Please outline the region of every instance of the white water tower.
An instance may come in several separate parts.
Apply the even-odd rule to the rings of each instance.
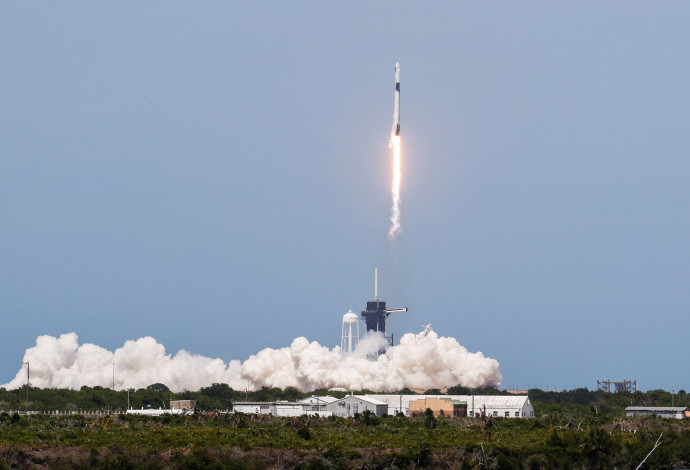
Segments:
[[[351,310],[350,310],[343,316],[342,325],[341,348],[341,354],[346,355],[352,353],[358,344],[359,336],[359,320],[358,315]]]

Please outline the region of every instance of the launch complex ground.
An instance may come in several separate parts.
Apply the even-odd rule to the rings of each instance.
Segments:
[[[529,390],[536,415],[528,419],[483,414],[478,417],[460,417],[426,411],[408,416],[378,415],[369,409],[361,409],[350,417],[280,416],[259,413],[221,412],[207,407],[192,414],[151,416],[129,413],[91,415],[46,413],[23,415],[0,412],[0,468],[34,468],[326,468],[457,468],[635,468],[647,457],[648,468],[685,468],[690,461],[690,419],[665,419],[653,416],[624,415],[632,399],[662,405],[672,397],[653,392],[641,393],[590,391],[583,389],[557,393]],[[196,393],[201,402],[217,394],[244,398],[244,392],[214,386]],[[109,390],[84,388],[73,396],[97,398],[123,394]],[[320,406],[323,395],[296,399],[305,406]],[[350,411],[363,396],[348,395]],[[0,401],[7,401],[16,391],[0,391]],[[66,394],[55,390],[45,392],[55,397]],[[167,396],[169,392],[155,392],[149,396]],[[683,396],[682,406],[687,406],[688,396]],[[269,403],[283,403],[271,396]],[[274,393],[291,394],[288,389]]]

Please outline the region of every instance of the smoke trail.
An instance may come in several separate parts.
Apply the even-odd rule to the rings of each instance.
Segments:
[[[394,242],[397,236],[401,232],[400,215],[400,194],[401,172],[400,140],[400,136],[392,135],[391,137],[391,141],[393,149],[393,171],[392,194],[392,203],[390,220],[391,224],[388,235],[390,241]]]
[[[458,384],[468,387],[498,386],[502,382],[498,362],[479,353],[470,353],[453,338],[438,336],[432,329],[420,334],[405,334],[398,345],[390,348],[374,362],[366,358],[387,343],[382,335],[371,335],[362,339],[353,354],[341,357],[340,347],[331,349],[301,337],[295,339],[290,346],[278,349],[267,348],[243,361],[233,360],[228,363],[181,350],[174,355],[166,354],[165,347],[149,336],[128,342],[113,352],[93,344],[79,344],[76,333],[63,334],[59,337],[38,336],[35,346],[26,350],[23,362],[30,362],[31,386],[42,388],[66,388],[77,389],[83,386],[112,387],[114,369],[115,389],[142,388],[154,383],[164,383],[173,391],[196,390],[214,383],[225,383],[234,389],[293,386],[305,392],[320,388],[342,387],[353,390],[367,389],[389,393],[403,388],[420,389],[441,388]],[[8,389],[18,389],[26,384],[26,368],[21,368],[13,380],[2,386]]]

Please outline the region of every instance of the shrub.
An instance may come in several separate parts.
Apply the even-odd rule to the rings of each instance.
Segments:
[[[379,420],[375,414],[371,411],[369,410],[365,410],[361,415],[361,422],[366,425],[369,426],[375,426],[379,424]]]
[[[305,440],[310,440],[311,436],[309,427],[305,425],[302,426],[297,429],[297,435],[301,438]]]

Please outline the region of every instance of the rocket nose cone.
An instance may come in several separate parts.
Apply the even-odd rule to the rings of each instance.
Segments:
[[[399,70],[400,66],[399,61],[398,63],[397,61],[395,66],[397,70],[398,68]]]

